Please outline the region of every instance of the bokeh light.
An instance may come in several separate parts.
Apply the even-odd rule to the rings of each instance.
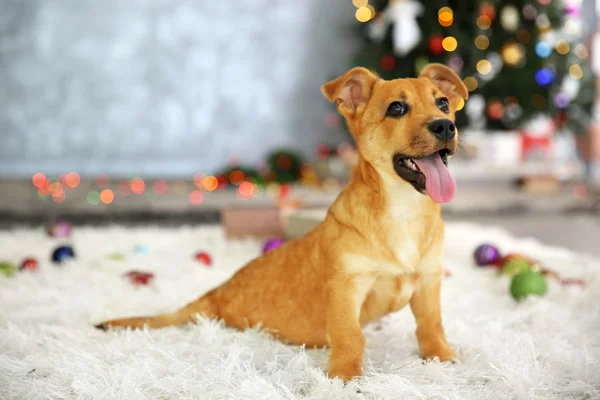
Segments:
[[[330,147],[324,144],[320,144],[316,147],[315,151],[315,155],[320,159],[326,159],[330,154],[331,152]]]
[[[577,79],[581,79],[583,76],[583,72],[581,67],[577,64],[574,64],[569,67],[569,74],[572,78]]]
[[[113,191],[109,189],[104,189],[100,194],[100,199],[102,203],[107,204],[111,204],[113,201],[115,196],[114,195]]]
[[[59,182],[55,182],[50,185],[50,193],[53,197],[57,197],[61,196],[64,192],[64,190],[62,184]]]
[[[557,52],[562,55],[566,55],[570,50],[570,48],[568,44],[565,40],[558,40],[555,47]]]
[[[195,175],[193,180],[196,187],[200,189],[204,188],[203,187],[202,182],[206,175],[200,172]]]
[[[246,178],[244,173],[242,171],[238,170],[233,170],[229,175],[229,182],[234,185],[238,185],[243,182],[245,178]]]
[[[66,195],[64,191],[59,194],[61,195],[56,196],[52,196],[52,199],[54,203],[59,204],[63,204],[66,199]]]
[[[474,41],[475,45],[478,49],[483,50],[487,49],[489,46],[489,39],[487,36],[483,35],[478,35],[475,39]]]
[[[164,180],[157,180],[153,182],[152,187],[155,193],[161,195],[165,194],[168,190],[168,185],[166,181]]]
[[[548,68],[542,68],[536,72],[535,77],[537,83],[542,86],[546,86],[552,83],[554,79],[554,72]]]
[[[444,27],[448,27],[452,25],[453,21],[453,11],[448,7],[443,7],[439,9],[438,14],[438,21],[440,25]]]
[[[538,42],[535,47],[536,54],[541,58],[545,58],[549,57],[552,51],[552,49],[547,43],[543,42]]]
[[[185,181],[181,180],[178,180],[173,183],[173,192],[176,194],[181,195],[186,193],[187,191],[187,185]]]
[[[86,198],[89,204],[95,205],[99,203],[100,199],[100,196],[98,192],[94,190],[89,192],[88,191]]]
[[[583,44],[579,43],[581,44],[577,44],[574,49],[575,54],[578,58],[583,59],[587,58],[589,54],[586,48]]]
[[[110,183],[110,178],[108,175],[104,174],[101,174],[96,177],[96,185],[100,188],[106,188]]]
[[[340,118],[338,114],[334,113],[327,113],[325,117],[325,125],[329,128],[335,128],[339,126]]]
[[[516,38],[518,42],[522,44],[528,44],[531,38],[530,32],[526,29],[520,29],[516,34]]]
[[[244,197],[250,197],[253,195],[254,191],[255,185],[250,182],[246,181],[240,184],[238,190],[239,194]]]
[[[67,174],[66,173],[65,180],[66,186],[70,187],[71,188],[76,188],[80,183],[80,177],[78,173],[76,172],[71,172]]]
[[[492,67],[491,63],[487,60],[481,60],[477,63],[476,67],[478,72],[483,75],[486,75],[490,73],[492,69]]]
[[[210,191],[214,191],[218,186],[218,179],[213,176],[208,176],[203,179],[203,185],[206,190]]]
[[[476,21],[478,28],[482,30],[486,30],[490,28],[492,20],[488,17],[489,16],[483,15],[479,17],[478,17]]]
[[[118,187],[119,193],[123,195],[129,195],[131,192],[130,183],[126,181],[121,181],[120,183],[119,181]]]
[[[541,109],[545,106],[546,102],[545,98],[544,96],[540,94],[535,94],[537,95],[532,96],[531,102],[532,106],[536,109]]]
[[[40,188],[46,185],[46,178],[44,174],[40,172],[36,173],[35,173],[32,178],[32,182],[35,187]]]
[[[459,111],[463,109],[465,105],[465,100],[461,97],[459,100],[459,102],[457,106],[457,111]]]
[[[130,184],[131,192],[132,192],[139,195],[144,193],[145,189],[145,184],[142,178],[135,178],[131,180]]]
[[[380,62],[380,65],[383,70],[388,71],[393,71],[396,66],[396,59],[394,56],[390,55],[386,55],[384,56],[383,56]]]
[[[365,22],[369,21],[372,17],[373,16],[370,9],[366,7],[361,7],[356,10],[355,16],[356,18],[359,22]]]
[[[464,79],[464,83],[468,90],[472,92],[473,91],[478,87],[478,82],[476,78],[471,76]]]
[[[190,203],[194,205],[198,205],[202,203],[204,198],[204,197],[203,193],[199,190],[195,190],[190,193],[189,198]]]
[[[445,50],[449,52],[456,50],[458,44],[457,40],[453,37],[452,36],[448,36],[442,41],[442,45]]]
[[[352,0],[353,5],[357,8],[359,8],[367,6],[368,2],[368,0]]]

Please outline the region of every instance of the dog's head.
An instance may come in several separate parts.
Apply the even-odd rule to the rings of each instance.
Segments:
[[[439,203],[450,201],[454,197],[456,185],[447,167],[448,157],[458,150],[458,132],[454,124],[456,110],[461,100],[468,98],[468,91],[460,78],[449,68],[440,64],[429,64],[423,69],[418,78],[399,79],[388,81],[379,78],[368,70],[360,67],[354,68],[338,78],[323,85],[322,90],[328,100],[336,102],[338,110],[345,118],[356,142],[360,155],[379,172],[396,176],[399,182],[406,181],[423,194],[428,193],[433,200]]]

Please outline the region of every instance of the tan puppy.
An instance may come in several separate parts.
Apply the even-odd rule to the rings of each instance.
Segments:
[[[451,200],[455,192],[455,183],[445,164],[448,157],[458,149],[458,133],[453,123],[455,110],[461,99],[469,96],[466,87],[453,71],[443,65],[429,64],[417,78],[387,81],[380,79],[364,68],[354,68],[341,77],[324,85],[321,89],[328,100],[336,102],[339,112],[345,117],[357,144],[360,156],[351,180],[330,208],[324,221],[309,233],[257,258],[238,271],[230,280],[179,310],[166,315],[115,320],[100,324],[99,329],[111,326],[156,328],[193,322],[197,315],[224,320],[227,325],[242,329],[260,324],[279,338],[290,343],[312,346],[330,346],[329,376],[348,380],[362,375],[365,340],[360,327],[409,304],[416,319],[418,341],[422,357],[450,361],[455,357],[446,340],[440,313],[440,294],[444,235],[439,203]]]

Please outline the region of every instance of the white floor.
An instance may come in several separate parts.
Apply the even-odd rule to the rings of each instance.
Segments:
[[[0,258],[15,262],[29,255],[41,259],[41,269],[35,273],[20,273],[11,278],[0,278],[0,398],[5,399],[419,399],[600,399],[600,260],[543,245],[534,240],[514,238],[500,230],[450,222],[447,227],[446,267],[454,274],[443,282],[443,313],[448,339],[459,355],[461,364],[422,363],[417,354],[413,319],[409,310],[400,311],[365,329],[367,344],[364,378],[347,385],[326,379],[327,349],[303,349],[282,344],[259,332],[238,332],[208,320],[185,328],[169,328],[155,331],[99,332],[91,326],[106,318],[161,312],[181,306],[226,279],[238,268],[260,252],[261,243],[253,241],[226,241],[219,228],[78,228],[70,241],[49,239],[41,230],[20,230],[0,233]],[[485,240],[498,244],[504,252],[515,251],[527,254],[567,277],[581,277],[587,281],[587,288],[563,287],[551,280],[548,295],[517,303],[508,295],[508,278],[498,277],[494,271],[475,267],[471,261],[474,247]],[[74,246],[78,259],[58,268],[47,261],[50,252],[57,244],[69,242]],[[136,289],[120,275],[131,269],[149,270],[157,275],[152,285]],[[209,268],[199,264],[191,257],[198,249],[211,252],[214,262]],[[149,254],[136,254],[133,250],[138,243],[148,246]],[[125,254],[125,262],[107,258],[115,251]]]

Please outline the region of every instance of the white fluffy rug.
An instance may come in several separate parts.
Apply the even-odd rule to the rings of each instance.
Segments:
[[[533,240],[516,239],[497,229],[458,224],[447,224],[447,267],[453,274],[443,285],[443,315],[449,341],[460,356],[461,364],[423,363],[418,357],[413,318],[408,308],[364,329],[368,344],[363,378],[347,385],[325,378],[328,350],[286,346],[257,331],[238,332],[213,321],[201,321],[196,325],[152,331],[100,332],[92,324],[108,318],[163,312],[177,308],[228,278],[234,271],[260,252],[261,243],[250,241],[226,241],[219,227],[169,229],[75,228],[72,240],[78,259],[58,268],[48,261],[52,247],[65,241],[48,238],[41,230],[19,230],[0,233],[0,258],[16,262],[31,255],[41,259],[40,271],[0,279],[0,399],[432,399],[600,399],[600,261],[564,250],[546,247]],[[584,277],[588,288],[562,287],[551,282],[549,292],[544,298],[532,298],[519,304],[508,295],[508,279],[498,277],[493,270],[475,268],[472,261],[473,247],[486,240],[496,243],[504,252],[517,251],[542,260],[546,265],[568,277]],[[150,270],[157,275],[152,285],[136,289],[120,275],[131,269]],[[198,249],[210,252],[215,260],[211,267],[203,266],[191,257]],[[149,254],[136,254],[132,249],[139,244],[147,245]],[[118,251],[126,255],[126,261],[112,260],[107,257]]]

